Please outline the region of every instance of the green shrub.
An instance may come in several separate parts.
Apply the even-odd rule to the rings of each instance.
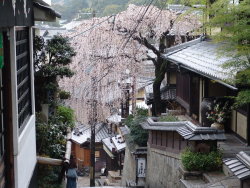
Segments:
[[[160,122],[174,122],[179,121],[177,117],[176,116],[168,115],[166,116],[161,116],[159,119]]]
[[[60,91],[59,94],[59,98],[65,100],[65,99],[69,99],[71,97],[70,92],[64,91]]]
[[[38,164],[37,175],[38,183],[38,187],[41,188],[63,188],[63,186],[62,184],[58,182],[58,177],[61,171],[61,166],[56,166],[44,165]]]
[[[74,112],[71,108],[63,106],[58,106],[56,112],[56,116],[59,118],[57,119],[63,123],[63,124],[67,124],[71,127],[75,126],[74,125]]]
[[[136,116],[144,116],[144,117],[148,116],[148,109],[142,108],[138,108],[137,106],[136,111]]]
[[[148,131],[143,129],[140,124],[141,123],[144,121],[145,121],[146,117],[140,116],[136,116],[133,120],[130,126],[130,131],[129,140],[140,146],[147,146],[148,135]]]
[[[130,133],[128,136],[128,142],[137,144],[137,145],[141,146],[145,146],[147,145],[148,135],[148,131],[143,129],[140,124],[141,123],[147,118],[148,113],[147,109],[141,108],[137,108],[136,110],[136,114],[135,116],[131,115],[130,114],[126,120],[125,119],[125,123],[130,129]]]
[[[37,151],[39,155],[45,155],[50,157],[55,158],[61,159],[63,157],[65,150],[66,141],[65,137],[64,130],[62,127],[62,125],[58,125],[53,123],[45,123],[37,122],[36,125],[36,137]]]
[[[134,116],[130,114],[126,119],[125,122],[125,126],[126,124],[129,128],[130,127],[133,121],[134,117]]]
[[[211,171],[220,170],[222,167],[222,153],[219,151],[211,151],[210,153],[206,153],[194,152],[190,151],[190,149],[188,149],[182,153],[181,156],[181,160],[183,165],[186,170],[191,171]]]

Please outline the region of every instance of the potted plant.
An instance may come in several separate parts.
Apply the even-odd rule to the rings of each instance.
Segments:
[[[207,119],[211,120],[214,123],[210,126],[219,129],[224,129],[224,124],[229,117],[230,117],[231,107],[228,101],[223,103],[221,102],[216,103],[207,113]]]

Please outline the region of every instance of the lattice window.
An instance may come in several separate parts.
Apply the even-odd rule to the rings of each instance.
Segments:
[[[29,29],[27,28],[18,28],[16,31],[16,52],[17,82],[17,87],[18,109],[18,128],[23,129],[27,121],[32,113],[31,92],[31,78],[30,67],[29,38]]]

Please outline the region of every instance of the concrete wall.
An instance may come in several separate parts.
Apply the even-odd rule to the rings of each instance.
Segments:
[[[147,166],[146,184],[145,188],[178,188],[181,186],[180,181],[180,177],[181,177],[179,172],[180,160],[179,155],[172,153],[153,148],[148,147]]]
[[[124,164],[122,178],[122,186],[126,186],[126,181],[131,181],[136,182],[136,162],[135,158],[133,154],[131,154],[131,152],[128,147],[126,147],[125,154]]]

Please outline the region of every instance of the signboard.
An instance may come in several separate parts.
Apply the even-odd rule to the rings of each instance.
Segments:
[[[3,59],[4,61],[3,54],[3,36],[1,32],[0,34],[0,68],[3,68]]]
[[[145,158],[138,158],[137,161],[137,177],[145,177],[146,175],[146,162]]]

